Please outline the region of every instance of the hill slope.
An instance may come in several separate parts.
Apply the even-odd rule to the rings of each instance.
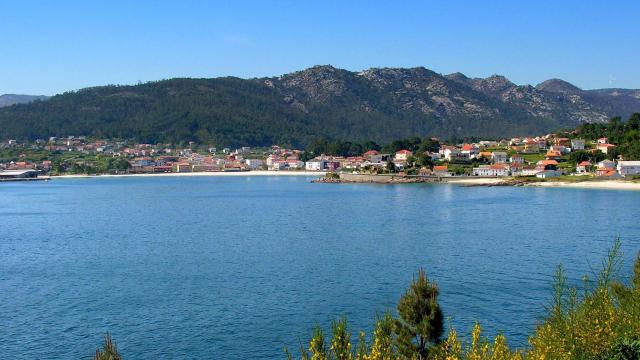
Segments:
[[[254,79],[225,78],[205,79],[174,79],[131,86],[108,86],[89,88],[52,97],[48,101],[16,105],[0,109],[0,138],[32,139],[53,136],[80,135],[132,138],[146,142],[176,142],[189,140],[218,145],[267,145],[278,143],[300,146],[319,138],[386,141],[411,136],[474,136],[497,137],[539,133],[565,127],[573,127],[582,122],[602,122],[615,115],[621,115],[640,110],[640,98],[637,90],[603,90],[583,91],[567,83],[546,82],[537,86],[518,86],[501,76],[493,76],[485,79],[469,78],[459,73],[444,76],[424,68],[395,68],[371,69],[356,73],[328,66],[318,66],[278,77]]]
[[[29,95],[7,94],[3,94],[5,95],[0,95],[0,108],[16,104],[27,103],[38,100],[45,100],[49,98],[47,96]]]

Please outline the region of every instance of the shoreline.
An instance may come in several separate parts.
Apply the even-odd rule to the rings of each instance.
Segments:
[[[565,188],[636,191],[640,191],[640,182],[634,182],[627,180],[613,179],[579,181],[575,182],[559,181],[519,182],[511,178],[479,178],[469,177],[465,178],[447,177],[445,181],[439,182],[422,182],[433,184],[449,184],[467,187],[485,186],[489,187],[502,186]],[[199,172],[177,173],[154,173],[132,174],[112,174],[92,175],[72,174],[52,176],[38,178],[38,180],[73,179],[104,178],[125,178],[129,177],[134,178],[157,177],[207,177],[212,176],[239,177],[262,176],[276,176],[280,177],[295,176],[323,178],[327,172],[297,171],[276,171],[256,170],[254,171],[230,172]],[[399,182],[380,182],[380,184],[392,184],[413,183],[409,182],[397,181]],[[344,181],[345,184],[369,183],[371,182]]]
[[[577,188],[586,189],[614,190],[635,191],[640,191],[640,182],[633,181],[629,179],[602,179],[592,178],[574,181],[553,180],[537,181],[531,181],[510,177],[443,177],[436,180],[427,178],[423,179],[417,178],[395,178],[392,176],[382,176],[370,175],[354,175],[346,174],[346,176],[328,181],[320,181],[318,182],[339,183],[368,183],[391,184],[421,183],[440,184],[450,184],[465,187],[533,187]]]
[[[640,183],[622,180],[590,180],[592,181],[570,182],[564,182],[560,181],[556,182],[541,182],[524,184],[524,186],[539,187],[575,188],[584,189],[614,190],[635,191],[640,191]]]
[[[103,174],[95,175],[73,174],[51,176],[48,178],[52,180],[59,179],[104,178],[121,178],[130,177],[134,178],[145,177],[183,177],[206,176],[234,176],[238,177],[255,176],[325,176],[326,172],[296,171],[276,171],[256,170],[254,171],[222,172],[194,172],[172,173],[151,173],[129,174]]]

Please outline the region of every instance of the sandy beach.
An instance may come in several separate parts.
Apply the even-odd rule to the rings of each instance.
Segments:
[[[450,178],[444,178],[443,183],[449,184],[470,185],[492,185],[501,183],[505,182],[505,179],[499,178],[458,178],[452,177]]]
[[[140,174],[124,174],[114,175],[110,174],[100,175],[83,175],[73,174],[48,177],[51,179],[98,178],[151,177],[182,177],[205,176],[234,176],[238,177],[255,176],[296,176],[319,177],[325,176],[326,172],[298,171],[270,171],[259,170],[255,171],[231,172],[202,172],[180,173],[162,173]],[[640,191],[640,182],[633,182],[625,180],[591,180],[587,181],[572,182],[554,181],[524,183],[522,186],[543,187],[572,188]],[[509,179],[499,178],[457,178],[453,177],[447,179],[440,184],[450,184],[468,186],[498,185],[509,181]]]
[[[549,187],[581,188],[588,189],[624,190],[640,191],[640,183],[622,180],[601,180],[599,181],[568,182],[539,182],[526,184],[526,186]]]
[[[167,177],[178,176],[182,177],[187,176],[324,176],[326,172],[300,171],[269,171],[257,170],[255,171],[221,172],[195,172],[173,173],[155,173],[133,174],[115,174],[93,175],[72,174],[55,176],[51,176],[50,179],[91,178],[111,178],[134,177]]]

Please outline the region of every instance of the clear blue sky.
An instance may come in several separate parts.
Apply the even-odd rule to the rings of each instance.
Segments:
[[[423,66],[440,73],[461,72],[474,77],[501,74],[519,84],[534,84],[553,77],[565,79],[583,88],[619,87],[640,88],[640,1],[444,1],[300,1],[216,1],[104,0],[68,1],[0,0],[0,93],[53,94],[84,87],[108,84],[129,84],[174,77],[212,77],[229,75],[243,77],[274,76],[319,64],[330,64],[353,71],[374,67],[402,67]]]

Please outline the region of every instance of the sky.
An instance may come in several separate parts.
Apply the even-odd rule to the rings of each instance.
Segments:
[[[92,0],[75,1],[0,0],[0,94],[7,93],[52,95],[91,86],[138,83],[176,77],[204,77],[235,76],[245,78],[281,75],[322,63],[357,72],[372,67],[425,67],[443,74],[459,71],[471,77],[484,77],[499,73],[517,84],[535,84],[551,78],[562,78],[584,89],[612,87],[640,88],[640,27],[636,18],[640,10],[640,1],[544,1],[416,1],[280,0],[232,1]]]

